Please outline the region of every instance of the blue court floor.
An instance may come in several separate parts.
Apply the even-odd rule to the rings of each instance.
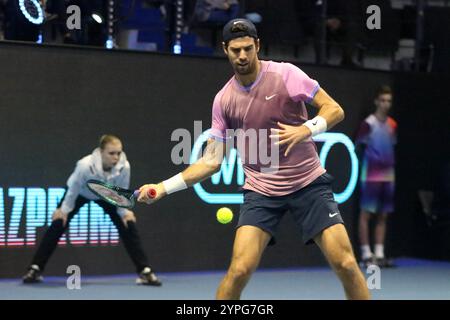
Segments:
[[[203,299],[209,300],[214,298],[216,288],[224,274],[224,272],[159,273],[160,278],[163,282],[163,287],[154,287],[138,286],[134,284],[135,275],[95,276],[86,276],[81,278],[81,290],[69,290],[66,286],[66,277],[46,277],[43,283],[35,285],[23,285],[19,279],[0,279],[0,299],[18,299],[22,300],[37,299],[51,300],[64,299],[156,299],[192,300]],[[337,279],[330,269],[325,267],[315,268],[281,269],[277,270],[261,270],[256,272],[242,295],[242,299],[260,300],[295,299],[345,299],[344,294]],[[381,270],[381,288],[371,290],[373,299],[387,300],[392,299],[450,299],[450,263],[411,259],[396,259],[397,268]]]

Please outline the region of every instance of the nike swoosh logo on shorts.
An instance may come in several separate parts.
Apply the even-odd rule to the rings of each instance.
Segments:
[[[335,213],[331,214],[333,213],[329,213],[329,217],[331,218],[339,214],[338,212]]]
[[[267,96],[264,98],[267,100],[269,100],[276,96],[278,94],[273,94],[275,95]]]

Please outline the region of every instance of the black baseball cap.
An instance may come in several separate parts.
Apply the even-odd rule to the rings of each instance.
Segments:
[[[241,19],[237,18],[239,19],[234,19],[230,21],[224,26],[223,31],[223,41],[226,43],[234,39],[247,36],[252,37],[255,39],[258,39],[257,31],[255,25],[250,21],[246,19]]]

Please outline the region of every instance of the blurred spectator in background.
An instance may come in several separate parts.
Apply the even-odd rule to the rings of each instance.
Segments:
[[[211,22],[222,23],[224,24],[230,20],[237,18],[239,15],[239,9],[240,11],[238,0],[199,0],[196,2],[195,13],[196,19],[200,22]]]
[[[199,22],[209,22],[221,24],[224,24],[233,19],[238,18],[241,14],[241,8],[238,0],[197,0],[195,7],[194,19]],[[249,13],[244,16],[250,20],[254,23],[259,23],[262,19],[260,15],[256,13]]]
[[[327,50],[326,55],[328,59],[330,48],[330,44],[334,42],[342,48],[342,54],[341,65],[346,66],[356,66],[353,56],[356,51],[358,41],[362,35],[363,25],[360,20],[365,12],[360,0],[334,0],[332,1],[327,1],[326,19],[325,21],[327,33],[326,36],[327,45],[326,46]],[[316,62],[320,62],[320,53],[322,41],[322,20],[323,2],[316,0],[304,0],[295,2],[299,13],[299,18],[305,34],[312,36],[313,38],[316,57]]]
[[[393,91],[387,86],[381,86],[377,93],[374,102],[377,110],[365,119],[361,124],[356,137],[356,144],[360,152],[362,166],[360,178],[360,204],[361,210],[359,220],[359,237],[361,248],[361,254],[362,264],[366,267],[371,264],[377,264],[381,267],[391,267],[390,261],[385,258],[384,249],[386,226],[388,215],[394,211],[395,169],[395,160],[394,147],[396,143],[397,122],[388,115],[392,105]],[[369,222],[372,217],[376,217],[375,234],[375,249],[373,254],[370,247],[370,241]]]
[[[75,42],[72,38],[70,33],[66,26],[66,22],[67,18],[66,9],[70,4],[70,1],[66,0],[47,0],[46,7],[46,11],[48,16],[47,19],[50,23],[51,34],[49,35],[51,40],[56,42],[71,43]]]

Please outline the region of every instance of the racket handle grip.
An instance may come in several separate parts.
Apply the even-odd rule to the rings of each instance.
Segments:
[[[148,197],[152,199],[156,197],[157,195],[157,193],[155,189],[151,188],[150,188],[147,193]],[[134,196],[137,198],[139,196],[140,192],[141,191],[137,190],[135,191],[134,192]]]
[[[154,198],[157,196],[157,193],[155,189],[151,188],[148,190],[148,194],[149,198],[153,199]]]

